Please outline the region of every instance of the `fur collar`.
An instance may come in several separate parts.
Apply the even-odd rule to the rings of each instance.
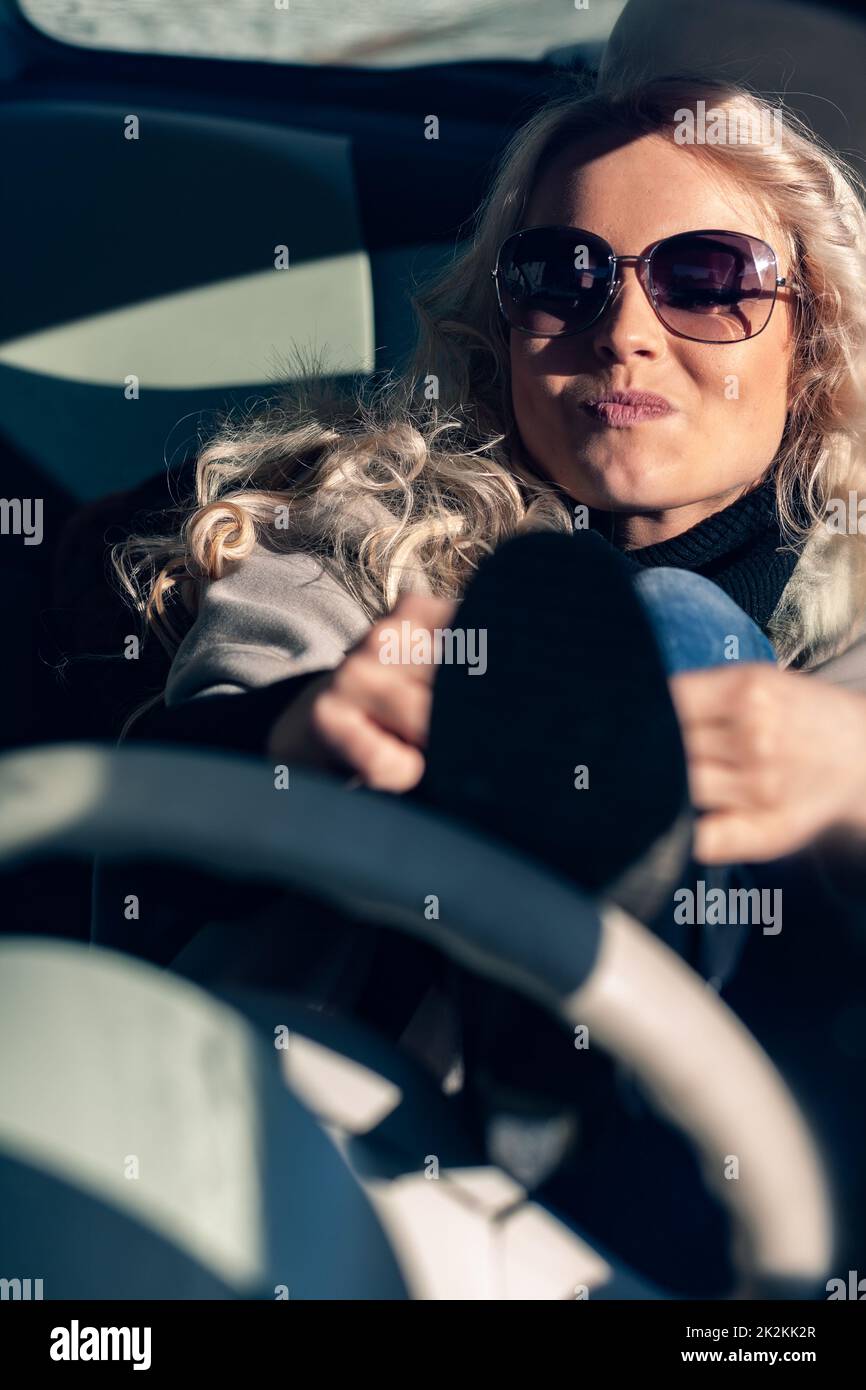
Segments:
[[[844,651],[860,632],[866,619],[866,547],[863,536],[834,533],[820,522],[807,537],[794,570],[768,625],[768,631],[783,664],[809,669]]]

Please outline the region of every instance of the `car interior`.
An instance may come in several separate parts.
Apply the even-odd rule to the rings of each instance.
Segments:
[[[291,794],[275,803],[246,758],[212,751],[117,745],[129,712],[163,689],[170,658],[153,639],[130,661],[123,650],[139,626],[111,570],[109,547],[191,496],[196,452],[222,412],[247,410],[302,374],[305,352],[330,376],[372,384],[404,368],[414,344],[412,293],[462,242],[506,141],[559,84],[593,76],[651,27],[655,60],[683,66],[716,56],[704,6],[632,0],[634,28],[616,28],[625,0],[574,10],[545,37],[546,5],[526,35],[507,32],[511,7],[469,6],[464,23],[383,25],[380,44],[304,30],[298,53],[250,36],[226,0],[230,39],[151,42],[133,27],[66,31],[48,0],[0,0],[0,135],[5,286],[0,365],[0,495],[44,500],[41,544],[0,536],[0,605],[7,658],[0,772],[0,1052],[17,1063],[0,1069],[1,1271],[40,1269],[50,1298],[627,1299],[822,1297],[827,1273],[855,1266],[866,1228],[866,1124],[860,1089],[866,1042],[863,918],[841,911],[835,951],[823,950],[816,904],[800,900],[784,958],[758,936],[724,999],[637,921],[588,897],[516,853],[422,810],[293,771]],[[203,929],[169,966],[92,945],[94,863],[133,858],[211,882],[218,898],[262,883],[276,902],[288,950],[296,923],[338,917],[387,951],[414,948],[495,984],[561,1036],[570,1063],[586,1026],[605,1054],[583,1090],[573,1066],[552,1099],[540,1082],[469,1113],[466,1086],[438,1087],[407,1046],[358,1017],[327,1013],[243,967],[258,930],[241,908]],[[766,6],[768,34],[785,36],[730,53],[764,90],[784,83],[826,138],[866,168],[866,21],[857,5],[777,0]],[[555,1180],[564,1151],[581,1156],[582,1199],[567,1209]],[[449,912],[428,921],[416,885],[433,877]],[[748,1184],[718,1179],[732,1153],[751,1174]]]

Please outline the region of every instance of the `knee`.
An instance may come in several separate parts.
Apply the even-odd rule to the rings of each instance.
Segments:
[[[684,611],[691,610],[708,619],[729,615],[732,619],[749,620],[742,610],[712,581],[702,575],[672,567],[657,567],[642,570],[635,578],[635,588],[646,606],[653,610],[662,610],[672,605]]]
[[[675,568],[661,567],[642,571],[635,579],[635,588],[652,622],[669,671],[708,668],[731,660],[766,661],[775,659],[771,643],[748,615],[714,583],[703,576]]]

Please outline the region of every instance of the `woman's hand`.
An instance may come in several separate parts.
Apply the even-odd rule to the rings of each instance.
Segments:
[[[419,783],[425,768],[424,751],[429,726],[435,665],[418,663],[386,664],[382,659],[386,649],[382,641],[388,632],[402,634],[402,623],[409,623],[408,633],[448,627],[457,606],[453,601],[408,594],[387,617],[378,622],[334,671],[311,683],[299,698],[291,703],[272,727],[268,745],[269,754],[281,761],[295,760],[336,769],[352,769],[369,788],[405,793]]]
[[[671,690],[683,733],[693,803],[702,813],[696,828],[695,857],[707,864],[767,861],[792,853],[833,831],[861,836],[866,853],[866,697],[825,683],[818,677],[783,671],[769,664],[751,664],[683,674],[671,679]]]

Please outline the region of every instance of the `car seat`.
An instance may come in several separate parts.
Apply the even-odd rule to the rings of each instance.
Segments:
[[[599,83],[604,85],[632,73],[646,78],[680,72],[699,73],[745,83],[769,99],[781,98],[805,118],[816,134],[849,160],[863,177],[866,172],[866,95],[862,78],[866,60],[866,27],[861,13],[842,13],[837,6],[788,0],[727,0],[723,14],[715,7],[686,0],[628,0],[610,35],[599,68]]]

